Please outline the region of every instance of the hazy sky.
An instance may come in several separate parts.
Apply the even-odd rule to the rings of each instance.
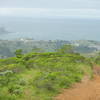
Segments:
[[[14,37],[16,38],[22,36],[29,37],[27,36],[40,39],[66,39],[64,40],[73,39],[90,39],[99,40],[100,34],[100,0],[0,0],[0,26],[4,26],[5,27],[13,33],[9,34],[0,35],[0,38],[2,39]]]
[[[4,7],[9,8],[7,7],[11,8],[15,8],[13,7],[18,8],[22,8],[20,7],[25,8],[60,8],[71,9],[75,8],[73,9],[81,9],[81,8],[85,9],[83,8],[87,9],[85,8],[89,9],[87,8],[92,9],[100,9],[100,0],[0,0],[0,5],[1,9],[2,7],[6,8]]]
[[[45,17],[58,16],[63,17],[70,16],[74,17],[74,16],[78,17],[93,18],[99,18],[100,16],[100,0],[0,0],[0,15],[3,16],[17,16],[34,17],[36,16],[43,17],[41,16]]]

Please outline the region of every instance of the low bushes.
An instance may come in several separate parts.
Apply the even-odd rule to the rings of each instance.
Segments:
[[[82,76],[86,73],[91,76],[91,65],[89,60],[83,57],[78,54],[72,53],[73,54],[68,54],[50,53],[30,53],[24,55],[20,58],[10,58],[1,60],[0,62],[1,68],[0,66],[1,72],[4,72],[8,70],[12,71],[14,73],[5,74],[7,75],[0,76],[0,89],[5,92],[3,93],[1,93],[0,96],[0,100],[28,100],[27,97],[28,96],[34,100],[51,100],[53,96],[55,96],[61,89],[65,88],[69,88],[73,83],[78,82],[82,79]],[[4,97],[4,94],[6,94],[6,97]],[[28,94],[28,91],[32,91],[30,92]]]

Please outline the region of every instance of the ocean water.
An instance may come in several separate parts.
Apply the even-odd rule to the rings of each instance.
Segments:
[[[0,34],[0,39],[8,39],[21,38],[25,37],[24,38],[28,37],[29,38],[33,38],[37,40],[54,40],[58,39],[63,40],[79,40],[83,39],[90,40],[100,40],[100,19],[93,19],[71,18],[28,18],[12,17],[0,17],[0,26],[2,26],[4,27],[12,33],[6,34]]]

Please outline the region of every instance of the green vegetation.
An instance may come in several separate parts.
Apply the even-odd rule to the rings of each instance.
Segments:
[[[96,63],[98,65],[100,65],[100,53],[99,51],[95,57],[92,57],[92,61]]]
[[[22,49],[19,49],[15,51],[15,54],[17,58],[21,58],[23,54],[22,53]]]
[[[74,52],[73,47],[72,45],[64,45],[59,49],[57,49],[57,52],[61,53],[60,54],[73,53]]]
[[[74,51],[82,54],[90,54],[90,55],[95,53],[95,52],[100,50],[100,42],[96,41],[86,40],[72,41],[56,40],[42,41],[44,40],[36,41],[37,40],[23,38],[23,39],[7,40],[0,40],[0,58],[14,57],[14,52],[18,49],[22,49],[23,51],[23,53],[27,53],[32,51],[35,52],[54,52],[62,47],[62,46],[68,44],[66,45],[70,44],[74,46]]]
[[[84,57],[77,53],[74,53],[72,47],[68,45],[66,45],[61,48],[63,49],[59,49],[58,52],[44,52],[46,53],[38,52],[39,53],[31,52],[26,54],[22,54],[22,50],[16,50],[15,55],[16,53],[16,57],[13,57],[5,59],[1,59],[0,62],[0,100],[52,100],[54,96],[55,96],[62,90],[60,89],[68,88],[73,84],[76,82],[80,82],[84,74],[85,74],[89,75],[90,79],[92,77],[92,73],[90,60]]]

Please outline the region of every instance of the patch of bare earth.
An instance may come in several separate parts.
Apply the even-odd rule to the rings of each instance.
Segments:
[[[95,77],[91,80],[89,80],[87,76],[84,76],[83,80],[79,83],[75,84],[72,88],[63,90],[63,92],[56,97],[55,100],[100,100],[100,67],[99,67],[95,65],[93,68],[94,76],[92,77]]]

